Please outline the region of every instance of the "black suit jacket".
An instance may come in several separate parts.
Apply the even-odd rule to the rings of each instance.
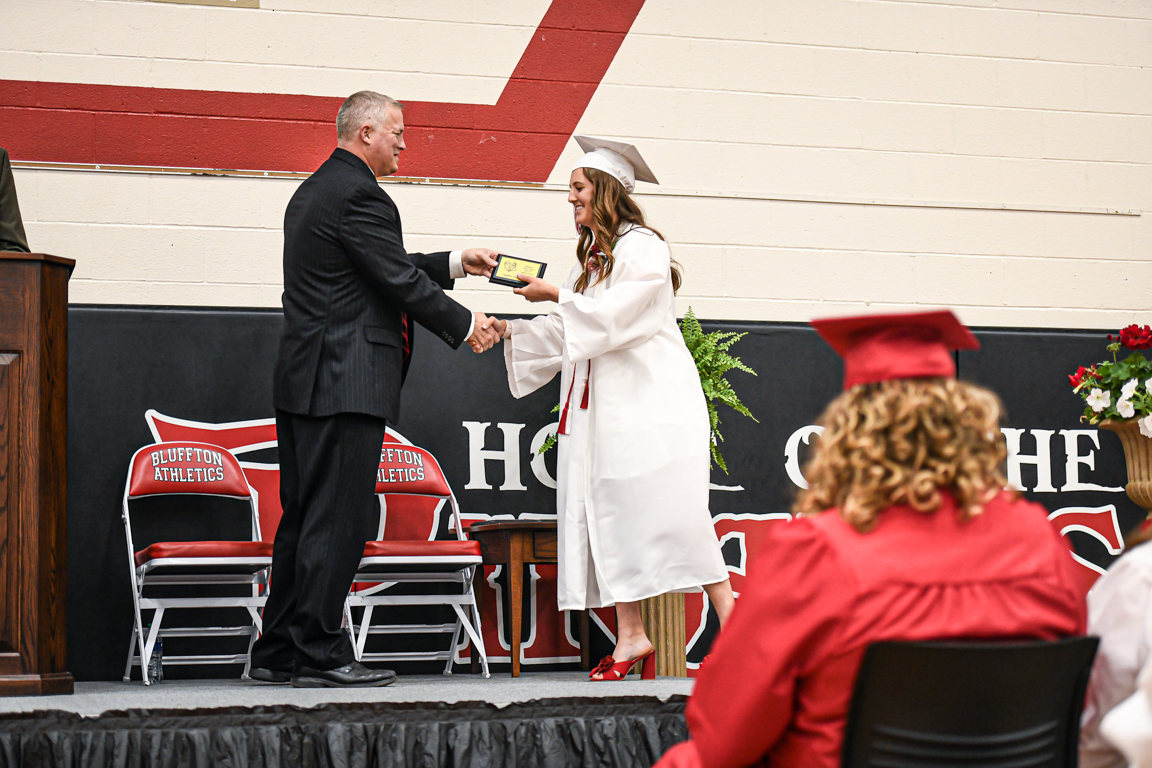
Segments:
[[[7,150],[0,147],[0,251],[30,252],[23,226],[18,204],[15,186]]]
[[[273,403],[277,409],[301,415],[324,416],[346,412],[371,414],[395,423],[399,415],[401,385],[406,367],[402,356],[401,312],[408,312],[411,342],[415,337],[414,321],[422,324],[456,349],[466,338],[472,313],[442,292],[452,286],[447,253],[410,254],[404,249],[399,211],[363,161],[351,153],[337,148],[328,160],[296,190],[286,210],[284,228],[284,324],[274,376]]]

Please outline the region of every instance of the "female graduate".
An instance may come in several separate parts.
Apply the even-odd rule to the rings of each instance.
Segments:
[[[1055,638],[1084,633],[1087,612],[1073,559],[1044,508],[1004,490],[1006,481],[999,468],[1007,453],[999,428],[1000,403],[992,392],[956,379],[952,350],[978,348],[975,338],[948,312],[844,318],[811,323],[844,359],[845,391],[828,406],[820,420],[824,430],[804,473],[809,484],[792,509],[799,517],[772,530],[750,567],[739,602],[700,675],[685,713],[692,738],[667,752],[656,768],[738,768],[763,764],[775,768],[838,768],[854,681],[867,645],[882,640],[917,641],[954,638]]]
[[[561,289],[537,277],[519,276],[527,285],[515,291],[533,302],[552,301],[558,305],[550,314],[496,326],[506,338],[505,358],[512,395],[522,398],[561,374],[561,412],[558,443],[557,498],[559,549],[558,601],[561,611],[616,605],[618,638],[612,656],[604,658],[590,676],[594,680],[620,680],[641,660],[645,679],[655,676],[653,647],[641,624],[639,601],[664,593],[704,588],[723,625],[735,602],[709,511],[710,437],[707,410],[696,367],[675,320],[674,294],[681,277],[662,236],[646,224],[643,213],[630,196],[636,180],[657,181],[633,145],[577,135],[585,154],[571,173],[569,197],[579,232],[577,263]]]

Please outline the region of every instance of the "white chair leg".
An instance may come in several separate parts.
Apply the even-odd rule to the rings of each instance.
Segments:
[[[460,644],[459,639],[462,627],[462,622],[458,618],[452,633],[450,643],[449,654],[443,675],[451,675],[456,653]]]
[[[142,614],[139,602],[141,598],[143,587],[137,586],[137,582],[134,578],[133,583],[133,599],[135,630],[139,651],[141,669],[143,681],[146,686],[150,684],[148,680],[144,658],[144,649],[145,645],[142,618]],[[125,682],[130,680],[131,659],[132,655],[130,651],[128,663],[125,675]]]
[[[123,682],[130,682],[131,678],[132,661],[136,648],[139,636],[138,629],[134,626],[131,633],[125,669],[124,674],[122,678]]]
[[[359,633],[354,646],[356,657],[358,661],[363,657],[372,617],[374,606],[367,604],[364,608]]]
[[[477,638],[479,638],[478,649],[481,659],[483,675],[486,679],[490,677],[486,652],[482,638],[482,631],[480,611],[477,605],[473,579],[469,578],[466,583],[466,592],[469,596],[471,613],[474,618],[474,625]]]
[[[480,620],[478,612],[475,611],[475,604],[473,600],[473,609],[476,622],[476,627],[474,628],[465,615],[460,605],[453,603],[452,606],[470,639],[476,646],[480,654],[483,673],[484,678],[490,678],[486,653],[482,639],[479,633],[480,629]]]
[[[249,673],[251,669],[252,657],[252,649],[259,633],[256,626],[252,626],[250,633],[250,639],[245,660],[243,671],[240,679],[246,681],[251,679]]]
[[[253,621],[254,626],[257,636],[262,632],[262,618],[257,608],[249,606],[247,609]]]
[[[360,660],[361,654],[356,652],[357,647],[355,625],[352,618],[351,607],[346,599],[344,606],[344,616],[342,622],[349,636],[349,640],[354,652],[354,657],[356,661]]]
[[[161,607],[155,610],[151,627],[149,631],[147,639],[144,643],[144,647],[141,654],[141,667],[143,680],[146,686],[151,685],[148,674],[148,668],[156,640],[159,634],[160,627],[165,609]]]

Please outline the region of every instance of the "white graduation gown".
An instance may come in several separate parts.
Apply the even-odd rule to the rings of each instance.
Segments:
[[[707,410],[695,365],[676,323],[667,243],[646,229],[635,228],[621,235],[614,248],[615,266],[608,279],[581,295],[570,290],[581,270],[576,266],[561,290],[557,309],[547,316],[512,321],[512,336],[504,342],[510,390],[519,399],[561,374],[561,411],[571,392],[567,421],[569,434],[560,436],[557,448],[557,499],[559,551],[558,601],[561,611],[603,607],[675,591],[696,591],[701,586],[729,578],[709,512],[709,432]],[[590,370],[588,409],[580,409],[584,384]]]

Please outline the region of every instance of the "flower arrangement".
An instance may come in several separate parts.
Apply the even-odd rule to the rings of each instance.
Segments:
[[[1076,373],[1069,375],[1069,381],[1075,392],[1085,400],[1086,407],[1081,420],[1096,424],[1105,419],[1137,419],[1140,433],[1152,439],[1152,363],[1138,351],[1152,348],[1152,327],[1133,324],[1120,330],[1118,335],[1109,334],[1107,348],[1112,354],[1112,360],[1094,364],[1089,368],[1079,367]],[[1121,360],[1116,357],[1121,347],[1132,350],[1131,354]]]

